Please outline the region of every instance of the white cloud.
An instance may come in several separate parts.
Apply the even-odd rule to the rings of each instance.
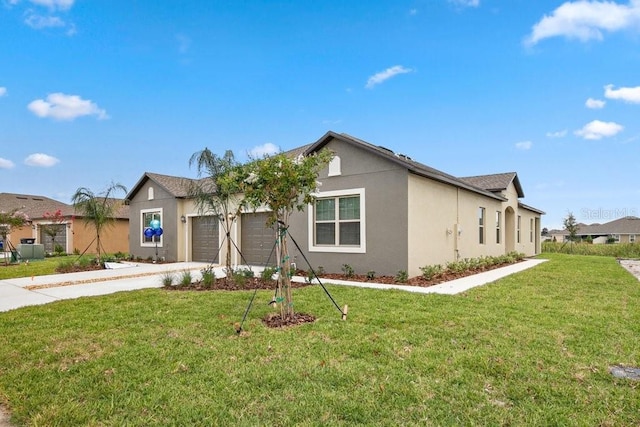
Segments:
[[[566,129],[564,130],[553,132],[547,132],[546,135],[547,137],[552,138],[561,138],[566,136],[568,132]]]
[[[605,88],[605,97],[610,99],[621,100],[631,103],[640,103],[640,86],[634,87],[622,87],[618,89],[614,89],[614,85],[606,85]]]
[[[480,4],[480,0],[447,0],[451,3],[459,7],[478,7]]]
[[[265,143],[265,144],[252,148],[249,152],[249,156],[252,158],[261,158],[268,155],[272,155],[280,152],[279,147],[272,143]]]
[[[573,132],[577,135],[589,140],[598,140],[604,137],[610,137],[614,136],[623,130],[625,128],[623,126],[614,122],[604,122],[599,120],[595,120],[585,125],[582,129]]]
[[[520,150],[530,150],[533,145],[534,144],[530,141],[522,141],[515,144],[515,147]]]
[[[0,169],[10,169],[14,167],[14,163],[8,159],[0,158]]]
[[[418,14],[418,9],[414,9],[416,8],[409,10],[409,15],[414,16]]]
[[[0,87],[0,97],[2,97],[6,95],[7,94],[7,90],[6,87]]]
[[[585,104],[586,107],[592,109],[601,109],[605,107],[606,102],[604,101],[591,98],[588,98]]]
[[[59,163],[59,159],[43,153],[35,153],[31,154],[25,158],[24,163],[29,166],[40,167],[51,167]]]
[[[84,100],[76,95],[68,95],[61,93],[53,93],[48,95],[46,101],[41,99],[35,100],[28,104],[28,109],[38,116],[44,118],[48,117],[59,120],[73,120],[81,116],[95,115],[99,119],[105,119],[109,118],[105,110],[99,108],[96,104],[89,100]]]
[[[65,27],[66,23],[60,18],[56,16],[44,16],[35,14],[31,14],[27,16],[24,22],[29,26],[35,29],[51,28],[60,27]]]
[[[47,7],[51,9],[59,9],[64,10],[69,9],[74,5],[75,0],[28,0],[32,3],[38,5]]]
[[[638,27],[640,23],[640,0],[630,0],[628,4],[619,4],[612,1],[592,1],[580,0],[566,2],[553,11],[551,15],[546,15],[537,23],[533,26],[531,34],[526,38],[525,43],[531,46],[546,38],[562,36],[572,39],[577,39],[584,42],[592,39],[603,40],[603,31],[613,32]]]
[[[382,83],[387,80],[397,75],[401,74],[410,73],[415,71],[409,68],[406,68],[400,65],[396,65],[385,70],[377,73],[370,77],[369,78],[365,87],[370,89],[377,85]]]

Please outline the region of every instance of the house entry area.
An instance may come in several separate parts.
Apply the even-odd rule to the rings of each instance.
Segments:
[[[269,265],[276,265],[276,257],[275,250],[272,255],[272,250],[276,241],[276,234],[275,227],[267,227],[266,224],[268,213],[243,213],[241,216],[241,251],[246,263],[260,266],[265,265],[269,260]]]
[[[219,256],[219,225],[218,218],[213,216],[201,216],[191,218],[191,227],[192,233],[191,237],[192,247],[192,260],[195,262],[202,262],[217,263]]]

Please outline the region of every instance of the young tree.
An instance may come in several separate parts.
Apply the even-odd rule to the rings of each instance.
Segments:
[[[231,279],[233,273],[231,262],[232,245],[231,234],[231,227],[238,217],[240,209],[239,184],[236,175],[240,164],[236,162],[233,152],[229,150],[225,151],[224,157],[220,157],[207,148],[195,153],[189,159],[189,166],[196,166],[199,177],[205,176],[190,188],[189,193],[194,198],[199,211],[201,214],[213,213],[221,223],[226,237],[226,253],[225,262],[227,279]]]
[[[96,239],[97,261],[100,262],[102,245],[101,246],[100,235],[102,231],[106,227],[113,225],[117,211],[121,206],[121,202],[113,197],[113,194],[118,191],[127,192],[126,187],[118,183],[112,183],[106,190],[98,194],[93,193],[90,189],[83,187],[78,188],[71,199],[75,209],[81,213],[85,223],[94,225],[96,235]]]
[[[328,164],[332,157],[332,153],[326,150],[303,157],[293,158],[283,153],[248,162],[243,169],[241,186],[244,196],[244,204],[255,209],[259,207],[267,207],[270,211],[267,225],[278,224],[278,238],[277,253],[279,274],[278,285],[278,293],[282,299],[281,312],[282,320],[292,319],[294,315],[291,287],[291,265],[287,241],[287,232],[290,216],[295,210],[300,211],[315,200],[313,194],[318,186],[317,178],[320,170]]]
[[[577,241],[577,234],[579,227],[574,216],[572,212],[569,212],[567,216],[563,220],[563,225],[565,229],[569,234],[569,241],[573,243]]]
[[[6,253],[10,243],[7,241],[7,237],[12,231],[14,229],[23,227],[29,220],[28,216],[22,212],[15,209],[9,212],[0,211],[0,236],[2,237],[3,247],[3,253],[6,265],[9,261]]]

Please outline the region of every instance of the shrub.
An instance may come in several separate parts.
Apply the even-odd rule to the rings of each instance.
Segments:
[[[436,265],[431,265],[423,267],[419,267],[422,272],[422,276],[427,280],[431,280],[442,274],[444,271],[443,267],[439,264],[434,264]]]
[[[216,278],[214,268],[210,265],[200,270],[201,271],[202,281],[203,286],[208,287],[212,287],[215,282]]]
[[[367,280],[372,281],[374,280],[376,276],[375,271],[371,270],[367,272],[366,275]]]
[[[406,270],[399,270],[396,275],[395,277],[395,281],[401,283],[406,283],[408,280],[408,274]]]
[[[179,281],[182,286],[187,286],[191,284],[192,282],[192,273],[188,270],[183,270],[180,277]]]
[[[342,268],[341,268],[344,274],[347,278],[350,278],[354,276],[355,274],[355,272],[352,266],[348,264],[343,264]]]
[[[166,271],[161,277],[161,282],[164,287],[169,287],[173,285],[174,279],[174,275],[170,272]]]
[[[266,282],[273,281],[273,277],[277,271],[277,267],[272,267],[268,266],[263,269],[263,270],[260,275],[261,279]]]

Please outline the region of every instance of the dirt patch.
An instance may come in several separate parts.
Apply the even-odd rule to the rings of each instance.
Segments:
[[[212,284],[207,286],[202,281],[194,282],[190,284],[177,284],[169,286],[165,286],[164,289],[171,291],[207,291],[224,290],[228,291],[249,290],[276,290],[276,282],[272,280],[265,280],[258,278],[247,279],[246,282],[240,282],[232,280],[228,280],[225,278],[215,280]],[[306,283],[291,282],[291,288],[300,288],[312,285],[305,282]]]
[[[0,408],[0,427],[13,427],[13,425],[9,423],[9,418],[10,418],[8,413],[1,405]]]

